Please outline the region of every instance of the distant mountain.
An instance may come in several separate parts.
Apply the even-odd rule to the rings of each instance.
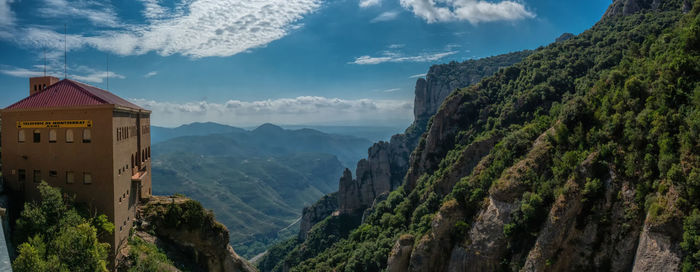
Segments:
[[[222,133],[245,132],[246,130],[239,128],[221,124],[211,122],[201,123],[193,123],[184,125],[174,128],[170,128],[155,126],[151,126],[151,141],[153,144],[165,141],[171,139],[183,136],[198,136]]]
[[[326,133],[353,136],[370,140],[374,142],[383,141],[388,141],[394,135],[403,131],[405,128],[386,126],[349,126],[303,125],[280,125],[286,129],[298,129],[307,128],[317,130]]]
[[[337,178],[349,162],[356,161],[364,156],[371,141],[355,137],[323,133],[313,129],[287,130],[271,124],[265,124],[253,130],[236,130],[232,132],[199,136],[186,136],[170,139],[153,145],[153,189],[155,195],[166,195],[181,193],[201,202],[204,206],[213,210],[219,220],[231,230],[230,241],[238,253],[247,258],[263,251],[269,244],[295,235],[298,230],[296,222],[301,215],[302,208],[311,204],[322,196],[338,189]],[[208,123],[187,125],[195,131],[197,127],[225,128],[221,125]]]
[[[299,153],[322,153],[335,155],[342,164],[347,167],[353,166],[356,161],[366,156],[367,148],[372,144],[369,140],[355,137],[333,134],[328,134],[312,129],[287,130],[273,124],[264,124],[251,131],[241,129],[228,133],[223,133],[200,136],[186,136],[173,139],[154,145],[153,151],[155,156],[165,153],[186,152],[198,155],[212,156],[235,155],[248,157],[255,156],[268,156],[287,155]]]

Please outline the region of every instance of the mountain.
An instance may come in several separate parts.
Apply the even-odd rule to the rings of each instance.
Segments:
[[[349,171],[344,172],[339,191],[305,210],[313,224],[297,237],[274,246],[257,266],[264,271],[566,271],[697,271],[700,267],[700,141],[700,0],[689,9],[687,0],[617,0],[598,24],[577,36],[537,49],[522,61],[503,69],[471,86],[465,85],[451,92],[432,115],[433,104],[416,108],[417,116],[432,116],[408,160],[405,175],[397,179],[392,167],[370,167],[353,179]],[[437,101],[438,92],[421,95],[424,101]],[[389,193],[378,194],[364,188],[394,189]],[[324,216],[314,209],[337,209]],[[334,196],[338,199],[338,206],[328,204]],[[393,158],[376,152],[378,158]],[[433,82],[438,87],[446,82]]]
[[[286,129],[298,129],[307,128],[317,130],[329,134],[335,134],[352,136],[365,139],[372,141],[386,141],[390,139],[390,137],[398,132],[402,131],[402,128],[385,126],[343,126],[321,125],[282,125],[280,126]]]
[[[323,153],[335,155],[344,166],[352,166],[356,161],[365,156],[366,149],[372,143],[368,140],[351,136],[328,134],[315,130],[306,128],[294,130],[287,130],[272,124],[264,124],[250,131],[229,127],[236,130],[228,133],[211,134],[202,136],[186,136],[173,139],[154,145],[153,151],[155,156],[163,153],[186,152],[198,155],[210,156],[221,155],[233,155],[249,157],[254,156],[264,156],[303,153]],[[220,128],[225,126],[212,123],[207,123],[215,125]]]
[[[153,145],[153,192],[157,195],[183,194],[196,200],[215,212],[219,220],[231,230],[230,242],[241,256],[248,258],[263,251],[271,242],[293,236],[297,230],[302,208],[313,203],[323,195],[337,190],[336,177],[341,174],[345,166],[338,158],[348,161],[355,161],[363,156],[370,141],[354,137],[328,134],[309,129],[288,130],[269,124],[265,124],[251,131],[237,131],[229,133],[200,136],[188,136],[175,138]]]
[[[175,128],[170,128],[155,126],[151,126],[151,142],[154,144],[178,137],[187,136],[198,136],[225,133],[242,133],[246,130],[239,128],[225,125],[211,122],[201,123],[196,122],[190,124],[182,125]]]
[[[294,266],[300,258],[296,255],[311,255],[314,251],[338,240],[359,224],[367,209],[376,202],[386,197],[390,191],[395,190],[401,183],[408,169],[409,158],[432,115],[438,110],[440,104],[456,87],[473,85],[482,78],[496,73],[500,68],[508,66],[520,61],[529,55],[532,51],[522,51],[476,60],[469,60],[461,63],[455,62],[431,67],[425,78],[417,79],[415,95],[414,123],[402,134],[394,135],[389,142],[379,141],[369,149],[367,159],[362,159],[357,163],[356,176],[354,180],[350,169],[345,170],[339,182],[339,191],[326,196],[315,204],[304,209],[298,238],[289,240],[270,249],[269,254],[261,259],[259,267],[264,271]],[[311,234],[323,238],[323,244],[308,245],[307,242],[318,242],[316,238],[306,239]],[[319,228],[313,233],[309,233],[313,226]],[[339,216],[328,216],[335,213]]]

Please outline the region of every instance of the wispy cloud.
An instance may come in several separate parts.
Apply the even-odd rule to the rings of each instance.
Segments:
[[[384,90],[382,92],[386,93],[390,93],[399,91],[402,89],[398,88],[394,88],[390,89]]]
[[[393,49],[397,49],[405,47],[405,44],[390,44],[388,47],[388,48]]]
[[[417,78],[424,77],[428,74],[425,73],[421,73],[423,74],[416,74],[408,77],[411,78]]]
[[[41,16],[48,18],[63,18],[68,17],[85,19],[95,25],[100,26],[116,27],[120,25],[115,10],[106,4],[107,2],[88,0],[73,1],[63,0],[44,0],[44,2],[38,10],[37,10]]]
[[[43,72],[21,68],[15,68],[9,67],[4,69],[0,69],[0,73],[16,77],[22,77],[26,78],[30,77],[41,76],[43,75]]]
[[[69,14],[87,19],[97,25],[104,25],[116,28],[99,31],[93,34],[68,35],[68,49],[73,50],[87,46],[121,55],[138,55],[154,52],[164,56],[178,54],[195,58],[235,55],[253,48],[261,47],[285,36],[299,26],[297,22],[305,15],[315,11],[321,6],[321,0],[271,0],[265,1],[243,0],[192,0],[182,1],[173,8],[161,6],[157,0],[141,0],[145,8],[144,15],[147,19],[145,24],[128,25],[122,24],[115,17],[111,8],[90,0],[45,0],[54,7],[69,6],[66,10],[58,9],[54,10],[42,9],[41,14],[57,17]],[[8,31],[0,31],[0,38],[25,46],[37,48],[48,47],[55,50],[63,49],[63,40],[62,29],[56,30],[40,26],[31,25]],[[15,0],[0,0],[0,7],[8,7],[7,2]],[[87,5],[88,9],[83,11],[77,10],[82,5]]]
[[[149,78],[157,75],[159,73],[156,71],[152,71],[147,73],[144,75],[144,78]]]
[[[430,53],[426,53],[414,56],[403,56],[399,54],[391,52],[385,52],[383,56],[374,57],[367,55],[358,57],[353,61],[349,64],[367,65],[371,65],[384,63],[419,62],[428,62],[435,61],[454,54],[458,53],[458,51],[447,51],[449,52]]]
[[[213,103],[202,101],[182,103],[175,103],[142,99],[131,99],[131,101],[143,107],[153,111],[154,124],[170,126],[199,121],[211,121],[243,126],[272,122],[284,124],[322,123],[331,124],[342,124],[362,122],[367,123],[384,123],[398,120],[403,121],[412,120],[413,101],[362,99],[352,100],[312,96],[300,96],[302,97],[252,101],[229,100],[223,103]]]
[[[422,0],[400,0],[400,5],[411,11],[417,16],[424,19],[429,23],[455,21],[467,21],[473,24],[477,24],[482,22],[505,21],[511,21],[529,18],[535,18],[535,14],[527,10],[523,4],[513,1],[507,1],[493,2],[481,0],[452,0],[444,1]]]
[[[399,13],[398,11],[388,11],[381,13],[381,14],[374,18],[369,22],[373,23],[379,22],[390,21],[395,19],[398,17]]]
[[[0,27],[13,25],[15,19],[14,14],[10,8],[10,4],[14,2],[14,0],[0,0]]]
[[[381,0],[362,0],[359,2],[359,6],[362,8],[367,8],[372,6],[376,6],[381,4]]]
[[[126,77],[122,75],[112,72],[100,71],[96,71],[85,75],[69,75],[70,78],[75,80],[87,82],[92,83],[102,83],[107,78],[121,79],[125,79]]]
[[[85,66],[72,66],[67,69],[69,78],[89,83],[103,83],[107,77],[115,79],[125,79],[125,76],[117,73],[98,70]],[[5,66],[0,67],[0,73],[15,77],[25,78],[39,76],[44,76],[44,65],[35,65],[33,69],[29,69],[4,65]],[[46,68],[46,74],[52,76],[63,77],[64,73],[63,66],[58,66],[50,63]]]

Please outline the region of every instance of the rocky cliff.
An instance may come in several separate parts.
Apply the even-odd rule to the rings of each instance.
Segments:
[[[291,252],[306,252],[287,256],[284,270],[297,271],[331,270],[342,271],[696,271],[700,268],[700,129],[697,91],[700,86],[700,1],[695,1],[693,10],[686,8],[682,1],[620,1],[613,2],[609,14],[591,29],[537,50],[521,62],[503,69],[473,85],[450,93],[435,113],[411,154],[403,183],[389,193],[375,191],[393,185],[386,168],[367,160],[354,181],[348,171],[341,180],[340,211],[352,214],[364,209],[362,223],[345,238],[332,241],[309,238],[323,235],[323,229],[312,228],[310,237]],[[417,83],[417,89],[429,88],[429,80]],[[380,152],[374,152],[376,158],[387,157]],[[386,187],[376,186],[375,182],[385,182]],[[420,106],[419,113],[432,107]],[[375,196],[371,202],[365,195]]]
[[[304,209],[301,224],[298,243],[303,242],[314,225],[329,217],[341,216],[330,221],[342,220],[347,223],[342,227],[355,227],[360,221],[353,219],[369,214],[375,204],[385,199],[389,193],[401,185],[408,170],[410,154],[415,148],[431,117],[439,108],[445,98],[454,90],[474,84],[484,77],[494,74],[500,69],[519,62],[533,52],[526,50],[482,59],[465,61],[432,66],[425,77],[417,80],[415,87],[414,123],[401,134],[394,135],[389,142],[379,142],[368,148],[368,157],[358,162],[354,179],[351,171],[347,168],[339,181],[339,191],[322,199],[315,204]],[[277,260],[268,259],[260,261],[266,265],[261,270],[271,270]],[[328,224],[319,229],[336,233],[346,233],[348,231],[328,230],[333,224]],[[484,147],[476,146],[470,152],[484,152]],[[297,243],[286,243],[287,250],[291,251]],[[300,246],[295,252],[303,252],[304,246]],[[337,199],[337,205],[331,204],[332,199]],[[287,267],[293,266],[294,262],[287,262]],[[340,236],[333,236],[332,239],[340,239]],[[472,160],[465,164],[476,164]],[[276,251],[277,257],[284,255]],[[488,140],[487,145],[494,143]]]
[[[528,50],[476,60],[470,60],[460,63],[456,62],[440,65],[435,65],[430,68],[425,78],[419,78],[415,84],[414,123],[402,134],[394,135],[389,142],[379,142],[370,147],[368,153],[368,158],[358,162],[354,180],[348,170],[340,180],[339,193],[339,205],[341,213],[361,214],[372,205],[377,197],[392,191],[402,184],[409,165],[409,158],[411,153],[415,148],[431,117],[437,112],[444,100],[450,93],[458,88],[473,85],[484,77],[494,74],[500,69],[511,65],[520,61],[532,52]]]
[[[215,220],[212,212],[204,209],[198,202],[182,197],[156,197],[151,198],[149,202],[140,207],[137,216],[137,224],[135,235],[146,241],[154,244],[166,252],[168,256],[179,266],[191,271],[244,272],[258,271],[244,259],[237,255],[229,243],[229,232],[225,226]]]

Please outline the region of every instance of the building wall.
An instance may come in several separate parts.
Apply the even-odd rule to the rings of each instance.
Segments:
[[[150,197],[150,158],[146,157],[140,168],[136,160],[138,154],[150,147],[150,133],[139,135],[142,125],[150,125],[148,118],[140,120],[138,111],[127,109],[116,109],[114,105],[103,105],[78,108],[70,108],[39,110],[20,110],[2,111],[2,153],[3,173],[7,186],[14,191],[23,192],[28,201],[37,199],[39,195],[34,181],[34,170],[41,170],[41,179],[53,186],[62,188],[67,193],[75,194],[77,201],[86,203],[100,213],[104,213],[115,224],[114,239],[110,242],[115,257],[121,245],[126,243],[133,222],[137,204],[140,198]],[[25,129],[25,142],[18,142],[18,134],[17,121],[50,121],[53,120],[91,120],[93,124],[90,143],[83,143],[83,128],[46,128],[38,129],[41,136],[40,143],[33,143],[33,129]],[[141,169],[148,173],[142,182],[132,182],[132,175]],[[69,129],[73,131],[74,143],[66,143],[66,133]],[[85,184],[83,180],[83,173],[91,173],[93,183]],[[56,130],[56,143],[49,143],[49,130]],[[74,172],[75,183],[67,183],[67,173]],[[22,184],[19,180],[20,169],[24,169],[26,178]],[[50,171],[55,171],[56,176],[49,176]],[[132,169],[131,156],[135,157]],[[144,117],[150,113],[140,113]]]
[[[67,192],[75,194],[77,201],[88,203],[91,207],[109,216],[113,213],[113,204],[110,197],[104,197],[113,195],[111,163],[112,158],[111,139],[111,109],[107,107],[91,107],[93,108],[52,110],[42,111],[4,111],[2,115],[3,130],[2,145],[3,149],[2,156],[5,180],[10,189],[22,192],[28,200],[35,200],[39,196],[34,179],[34,170],[39,170],[42,179],[52,186],[61,187]],[[90,143],[83,143],[83,128],[55,128],[57,138],[55,143],[49,143],[49,133],[51,129],[46,128],[38,129],[25,129],[25,139],[23,143],[18,142],[18,129],[16,125],[16,121],[47,121],[49,120],[92,120],[93,126],[90,130],[92,139]],[[66,130],[73,130],[74,143],[66,143]],[[33,130],[39,130],[41,137],[39,144],[33,142]],[[92,174],[92,184],[85,184],[83,178],[85,173]],[[21,168],[25,170],[26,180],[21,184],[18,179]],[[67,175],[69,171],[74,173],[74,183],[67,183]],[[51,176],[50,171],[56,171],[56,176]]]
[[[142,191],[150,192],[150,159],[139,166],[138,156],[141,149],[138,144],[150,146],[150,134],[144,135],[139,129],[139,123],[143,124],[143,117],[139,117],[140,113],[124,109],[116,109],[113,113],[113,126],[112,130],[113,144],[113,174],[115,178],[114,186],[115,214],[115,239],[114,244],[118,247],[126,243],[128,238],[129,230],[133,225],[136,206],[141,198],[148,198],[151,194],[144,194]],[[132,177],[141,169],[147,172],[148,182],[133,182]],[[145,115],[141,112],[141,116]]]

